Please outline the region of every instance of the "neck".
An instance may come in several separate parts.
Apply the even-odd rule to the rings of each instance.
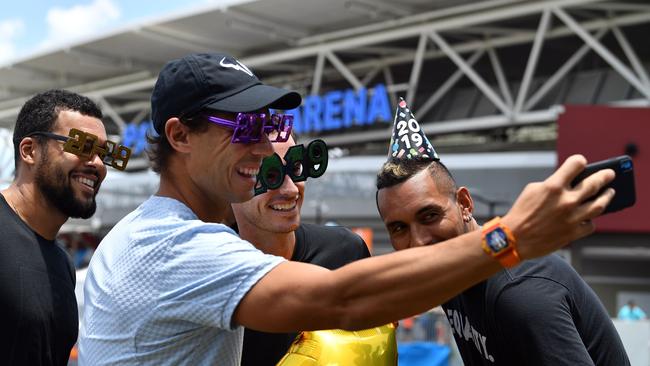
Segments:
[[[239,233],[241,238],[246,240],[253,244],[256,248],[265,253],[283,257],[288,260],[290,260],[293,254],[296,240],[295,231],[292,231],[288,233],[276,233],[259,230],[249,223],[241,219],[238,223]]]
[[[12,183],[7,189],[1,192],[10,206],[23,221],[34,231],[41,236],[49,240],[54,240],[62,225],[67,221],[68,217],[51,204],[36,187],[34,183],[22,183],[18,180]]]
[[[191,209],[201,221],[220,223],[226,218],[229,207],[229,203],[224,200],[216,198],[216,195],[209,197],[203,193],[199,187],[194,184],[182,170],[181,173],[175,173],[172,167],[160,173],[160,186],[156,195],[175,199],[183,203]]]

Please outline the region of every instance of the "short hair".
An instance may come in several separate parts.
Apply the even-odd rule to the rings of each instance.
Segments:
[[[146,151],[152,170],[159,174],[167,168],[169,158],[172,154],[174,150],[168,140],[163,126],[163,128],[159,135],[154,129],[150,129],[147,133],[146,137],[148,144]],[[208,125],[203,118],[199,118],[206,110],[202,110],[195,114],[196,117],[179,117],[179,121],[189,128],[190,132],[199,133],[204,132],[208,129]],[[215,113],[215,111],[211,110],[211,114]]]
[[[382,189],[391,187],[407,181],[415,175],[426,169],[442,193],[446,193],[455,199],[455,193],[457,189],[457,185],[452,175],[448,169],[441,161],[429,158],[417,157],[419,158],[405,159],[392,158],[385,162],[377,175],[376,181],[377,193]]]
[[[75,111],[84,115],[102,119],[103,115],[97,104],[87,97],[66,90],[54,89],[37,94],[26,102],[21,109],[18,115],[13,134],[14,156],[15,169],[18,170],[20,158],[19,149],[20,143],[28,134],[39,131],[44,132],[51,132],[58,117],[60,112],[65,111]],[[44,139],[35,136],[40,144],[44,144]]]

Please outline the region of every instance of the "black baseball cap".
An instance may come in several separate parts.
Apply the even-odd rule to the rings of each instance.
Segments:
[[[244,112],[250,112],[265,108],[285,110],[297,108],[301,103],[301,96],[297,92],[262,84],[249,68],[232,56],[224,53],[200,53],[188,55],[180,59],[173,60],[167,63],[160,72],[152,93],[151,101],[153,125],[157,133],[161,134],[168,119],[174,117],[189,116],[203,109],[210,109],[218,111],[235,113]]]

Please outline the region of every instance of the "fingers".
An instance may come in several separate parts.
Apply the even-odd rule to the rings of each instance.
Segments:
[[[565,161],[550,177],[546,179],[545,183],[549,186],[561,188],[562,187],[567,187],[576,176],[585,169],[587,162],[586,158],[581,155],[573,155],[568,158]]]
[[[594,200],[590,200],[585,202],[574,210],[571,216],[571,222],[582,223],[585,221],[588,221],[600,215],[605,210],[607,206],[613,198],[615,194],[614,189],[608,188],[602,193]]]
[[[589,176],[583,180],[575,187],[574,191],[577,195],[578,202],[583,202],[583,201],[592,197],[597,194],[600,190],[613,180],[615,176],[615,172],[611,169],[604,169],[593,174]]]

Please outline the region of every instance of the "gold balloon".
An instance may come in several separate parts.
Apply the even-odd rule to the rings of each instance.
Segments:
[[[307,331],[302,332],[298,335],[285,355],[276,366],[342,366],[346,365],[363,366],[397,366],[397,348],[394,323],[378,327],[356,331],[333,330]]]

